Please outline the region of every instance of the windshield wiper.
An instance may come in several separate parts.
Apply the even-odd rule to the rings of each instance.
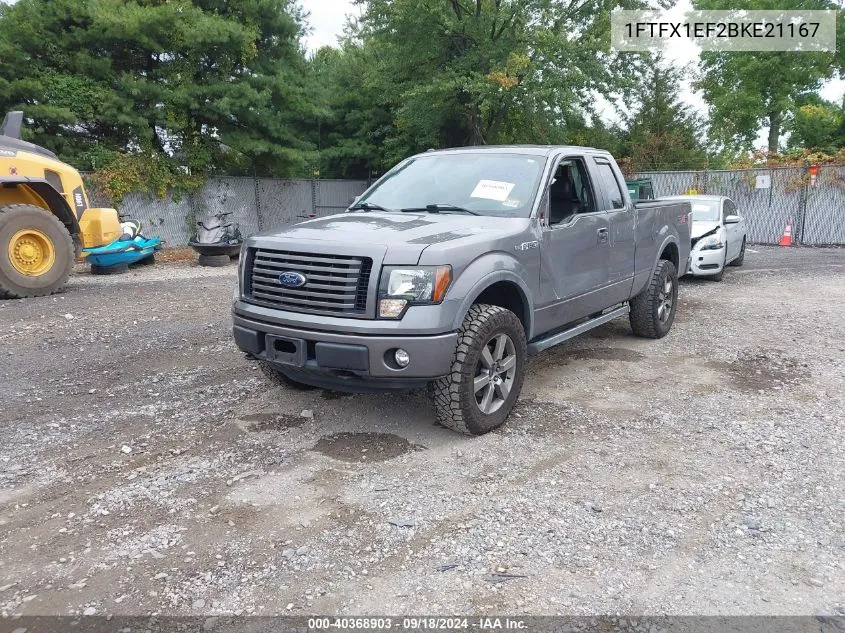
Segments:
[[[359,210],[370,211],[374,210],[383,211],[388,211],[390,210],[380,205],[368,202],[361,202],[349,207],[349,210]]]
[[[441,211],[461,212],[477,216],[482,214],[474,211],[454,205],[445,203],[434,203],[420,207],[404,208],[400,210],[403,212],[415,212],[426,211],[430,213],[438,213]]]

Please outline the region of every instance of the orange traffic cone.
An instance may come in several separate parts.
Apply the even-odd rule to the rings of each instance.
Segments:
[[[791,218],[788,218],[786,224],[784,232],[779,242],[780,246],[792,246],[792,233]]]

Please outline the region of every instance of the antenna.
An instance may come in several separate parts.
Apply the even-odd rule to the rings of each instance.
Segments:
[[[21,139],[21,131],[23,116],[23,111],[13,111],[6,114],[3,121],[2,128],[0,128],[0,135],[4,135],[19,140]]]

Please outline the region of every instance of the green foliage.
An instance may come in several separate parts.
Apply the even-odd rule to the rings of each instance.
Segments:
[[[293,0],[19,0],[13,5],[0,7],[0,108],[25,110],[28,139],[55,151],[66,161],[83,170],[105,167],[113,179],[114,191],[122,191],[129,182],[143,182],[143,169],[151,169],[158,179],[190,186],[192,179],[216,173],[255,173],[285,177],[303,173],[314,151],[301,129],[316,113],[308,97],[305,74],[306,63],[298,42],[303,30],[301,14]]]
[[[794,149],[799,148],[815,149],[830,152],[834,152],[845,144],[845,137],[842,132],[845,121],[845,112],[837,105],[823,101],[819,103],[809,103],[798,107],[795,111],[791,125],[790,148]]]
[[[411,0],[368,0],[361,22],[351,25],[348,37],[340,52],[319,51],[312,63],[312,71],[325,84],[324,125],[319,141],[322,171],[340,175],[387,167],[406,156],[430,148],[478,144],[566,142],[584,133],[594,116],[596,94],[614,98],[631,95],[638,86],[637,70],[645,57],[633,54],[622,55],[609,54],[609,11],[615,7],[635,8],[645,4],[637,0],[590,0],[565,7],[555,0],[457,0],[426,2]]]
[[[631,168],[635,171],[671,169],[699,169],[708,165],[708,156],[702,141],[704,134],[704,122],[687,106],[681,103],[679,94],[683,71],[668,64],[658,58],[647,64],[644,70],[641,93],[636,101],[633,115],[626,117],[627,129],[621,155],[631,157]]]
[[[710,108],[711,134],[728,148],[749,150],[763,125],[769,127],[768,148],[771,153],[777,153],[780,136],[797,100],[819,89],[823,80],[832,76],[837,58],[834,53],[760,52],[752,53],[702,52],[702,75],[696,87],[701,89]],[[694,0],[694,8],[698,10],[781,10],[789,8],[802,9],[839,9],[838,4],[830,0],[807,0],[793,1],[791,6],[784,6],[783,0]]]
[[[96,171],[91,177],[91,181],[105,192],[115,204],[119,204],[127,193],[142,192],[163,198],[170,192],[177,201],[182,194],[197,192],[206,181],[203,175],[188,175],[178,168],[164,155],[158,152],[146,152],[129,154],[117,154],[102,168]]]

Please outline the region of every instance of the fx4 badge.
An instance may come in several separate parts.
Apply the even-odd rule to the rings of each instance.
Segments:
[[[515,246],[515,250],[520,251],[526,251],[532,249],[539,248],[539,241],[529,241],[531,242],[526,242],[519,244]]]

